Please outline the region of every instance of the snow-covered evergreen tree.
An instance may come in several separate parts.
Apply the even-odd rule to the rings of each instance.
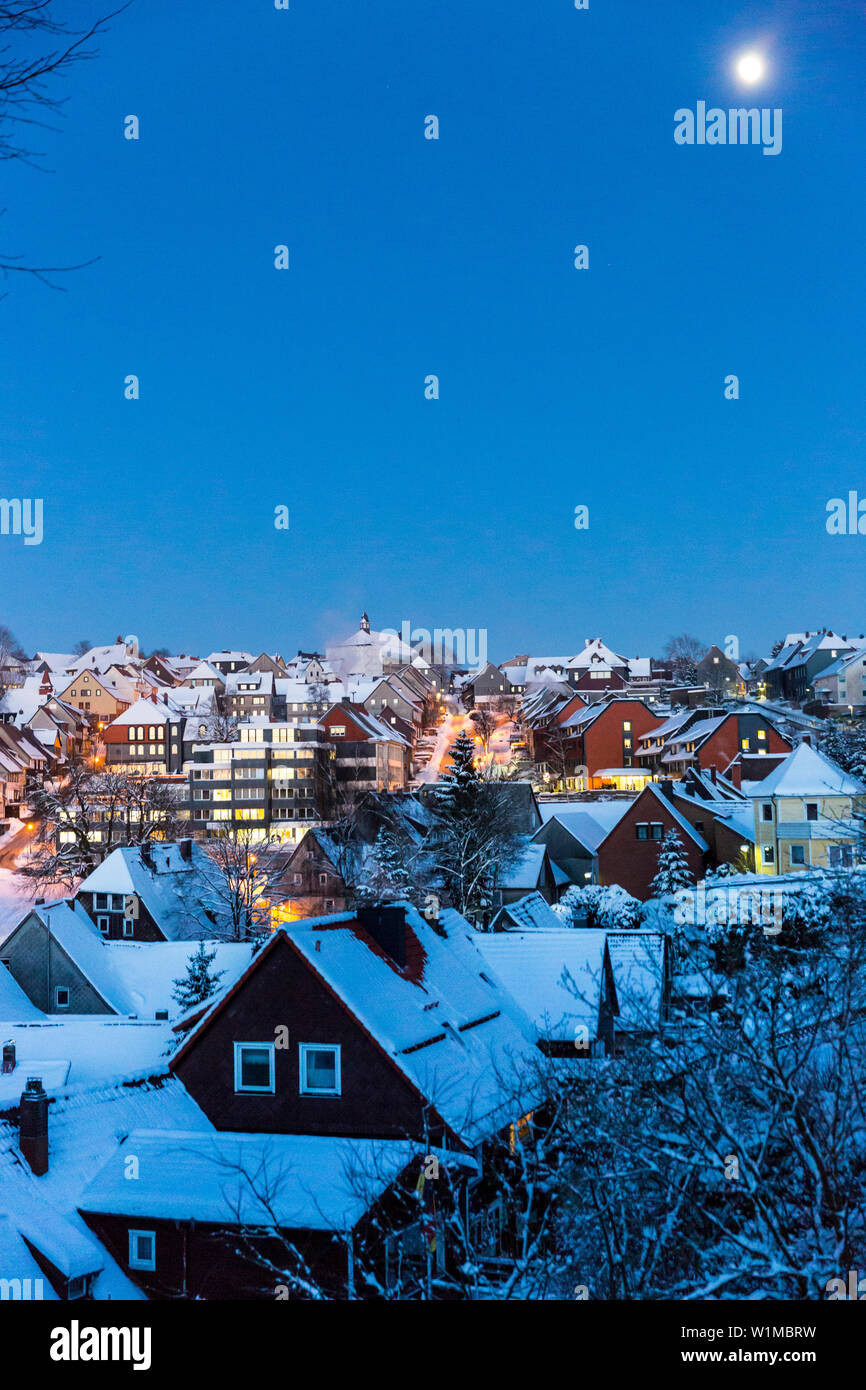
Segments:
[[[191,954],[188,959],[186,976],[173,981],[174,987],[172,995],[183,1012],[197,1004],[205,1001],[215,993],[221,978],[225,971],[214,972],[210,969],[216,956],[216,947],[210,952],[206,951],[204,941],[199,941],[196,951]]]
[[[448,752],[450,762],[443,769],[436,787],[437,806],[445,813],[457,813],[471,809],[477,799],[481,783],[474,761],[475,751],[473,741],[462,729]]]
[[[866,780],[866,720],[846,721],[829,718],[818,736],[818,748],[821,753],[839,766],[845,772],[856,777]]]
[[[412,900],[414,895],[414,886],[411,876],[406,867],[407,846],[401,842],[393,831],[383,826],[379,831],[368,860],[363,881],[359,883],[357,891],[360,900],[382,902]]]
[[[690,869],[682,840],[676,831],[667,831],[662,839],[659,850],[657,871],[650,886],[650,896],[657,898],[675,892],[680,888],[689,887],[694,884],[694,877]]]
[[[517,860],[526,845],[520,834],[519,811],[509,783],[489,780],[480,776],[474,764],[474,743],[462,730],[449,751],[450,762],[443,770],[435,791],[433,806],[435,824],[428,841],[433,853],[433,866],[452,904],[477,922],[487,924],[492,907],[494,886],[499,875]]]

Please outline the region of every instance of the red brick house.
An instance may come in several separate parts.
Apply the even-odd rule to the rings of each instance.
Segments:
[[[657,871],[660,844],[666,831],[675,831],[681,839],[690,869],[696,881],[703,877],[708,860],[709,848],[706,840],[664,796],[658,785],[651,783],[637,796],[626,812],[600,844],[597,851],[598,881],[604,885],[617,884],[639,899],[646,900],[650,895],[650,885]]]
[[[723,773],[740,754],[750,754],[758,757],[790,753],[792,744],[783,737],[764,714],[748,711],[724,712],[701,719],[675,732],[668,740],[659,764],[664,771],[675,776],[681,775],[689,768],[708,770],[714,766]]]
[[[612,698],[592,704],[560,711],[542,733],[545,747],[545,760],[552,763],[558,758],[564,761],[566,786],[574,779],[590,780],[603,770],[639,768],[634,759],[639,740],[659,726],[662,721],[642,700],[634,698]],[[586,769],[586,774],[578,772],[582,768]]]

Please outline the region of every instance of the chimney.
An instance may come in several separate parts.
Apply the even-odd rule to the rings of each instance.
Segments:
[[[191,850],[192,840],[189,838],[184,838],[179,841],[179,849],[181,858],[187,862],[191,862]]]
[[[742,775],[742,765],[738,760],[730,766],[726,775],[736,789],[741,789]]]
[[[405,910],[401,907],[377,905],[357,908],[355,915],[359,923],[398,966],[404,967],[407,963]]]
[[[3,1044],[2,1057],[2,1074],[10,1074],[15,1070],[16,1062],[16,1049],[14,1041],[10,1041]]]
[[[711,765],[709,769],[710,777],[713,785],[717,785],[717,770],[716,765]]]
[[[658,787],[662,795],[669,800],[673,798],[673,779],[668,778],[659,780]]]
[[[141,845],[140,850],[142,863],[147,867],[153,869],[155,866],[150,842],[146,842]]]
[[[800,742],[811,747],[812,745],[812,734],[808,732],[802,734]]]
[[[48,1171],[48,1098],[43,1088],[41,1078],[28,1077],[25,1089],[21,1096],[19,1111],[19,1149],[35,1175],[40,1176]]]

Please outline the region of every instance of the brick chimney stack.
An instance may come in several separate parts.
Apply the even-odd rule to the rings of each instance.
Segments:
[[[48,1125],[48,1097],[42,1085],[41,1078],[29,1077],[21,1097],[19,1111],[19,1150],[37,1177],[47,1173],[49,1164]]]

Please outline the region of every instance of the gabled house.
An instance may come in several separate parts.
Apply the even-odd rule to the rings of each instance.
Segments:
[[[197,1023],[171,1062],[171,1068],[217,1129],[280,1134],[328,1134],[348,1137],[417,1138],[467,1151],[517,1118],[513,1087],[531,1061],[535,1045],[528,1022],[503,987],[484,978],[468,927],[443,937],[411,907],[399,904],[279,927],[240,978]],[[530,1109],[533,1096],[526,1091],[521,1114]]]
[[[253,658],[251,653],[239,650],[222,649],[224,650],[212,652],[205,659],[209,665],[214,666],[224,677],[234,672],[247,669]]]
[[[583,887],[586,882],[598,882],[598,852],[600,846],[613,828],[627,812],[632,802],[623,798],[619,800],[547,803],[542,808],[545,819],[543,824],[534,834],[533,841],[546,845],[552,859],[568,876],[571,882]]]
[[[701,711],[698,719],[688,719],[667,737],[659,762],[660,769],[667,775],[681,776],[690,768],[708,769],[713,766],[724,772],[740,753],[764,756],[791,752],[792,744],[778,730],[767,714],[747,708],[741,711],[710,713]]]
[[[320,720],[325,739],[333,746],[335,781],[341,792],[399,791],[408,785],[412,747],[393,728],[384,725],[362,707],[344,701],[331,706]]]
[[[597,848],[598,881],[604,885],[618,884],[635,897],[645,901],[649,896],[651,883],[657,873],[659,848],[666,831],[676,832],[681,840],[688,866],[696,881],[703,877],[709,857],[709,846],[704,838],[664,794],[656,783],[650,783],[628,806],[625,812]]]
[[[620,656],[605,645],[600,638],[586,639],[584,648],[567,663],[567,679],[574,688],[586,692],[589,699],[599,698],[600,693],[625,690],[629,680],[629,664],[627,658]]]
[[[347,906],[347,886],[345,878],[347,854],[346,848],[337,842],[327,829],[318,828],[308,830],[288,858],[280,886],[284,901],[281,913],[285,920],[294,920],[345,911]]]
[[[704,685],[710,690],[729,698],[744,692],[744,685],[738,665],[728,657],[717,645],[712,645],[697,666],[696,683]]]
[[[627,698],[608,698],[568,711],[564,710],[554,716],[545,732],[543,756],[548,765],[556,761],[557,780],[563,780],[567,789],[599,789],[602,785],[627,790],[640,789],[649,773],[636,760],[638,740],[659,726],[661,720],[642,700]]]
[[[220,876],[202,848],[190,838],[175,842],[156,842],[114,849],[77,887],[76,903],[87,915],[98,932],[109,940],[160,941],[205,939],[226,925],[227,907],[216,891]]]
[[[770,776],[758,783],[745,786],[753,799],[755,832],[758,849],[758,871],[772,875],[813,868],[850,867],[861,862],[866,826],[866,786],[803,741]]]
[[[789,700],[801,704],[815,697],[814,679],[847,652],[854,649],[855,644],[826,628],[821,631],[787,635],[781,649],[767,666],[762,676],[768,698]]]
[[[159,704],[148,699],[138,699],[109,723],[102,734],[105,751],[106,770],[136,774],[151,775],[159,773],[179,774],[185,761],[183,743],[185,715],[165,701]]]

